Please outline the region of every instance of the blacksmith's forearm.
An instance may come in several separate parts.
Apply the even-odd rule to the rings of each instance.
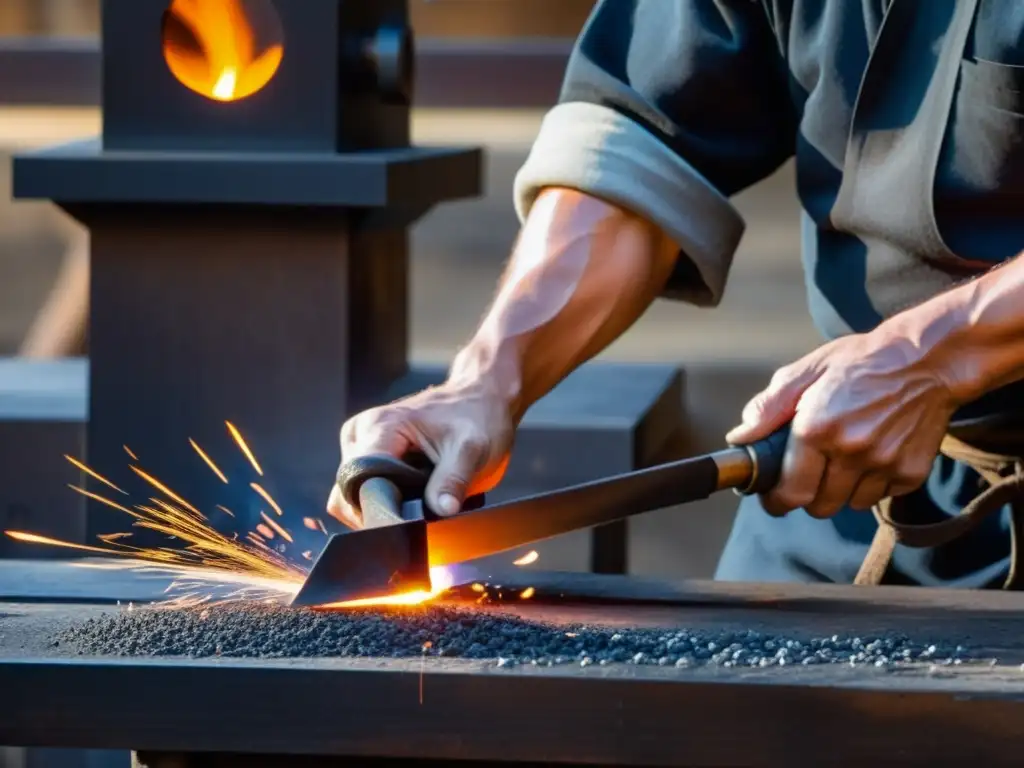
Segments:
[[[890,329],[903,334],[925,352],[922,358],[927,365],[933,365],[947,376],[957,402],[968,403],[998,388],[1024,379],[1024,258],[1019,257],[888,321],[880,329],[883,333]]]
[[[567,189],[547,189],[538,197],[526,220],[495,299],[472,341],[456,356],[450,376],[451,381],[471,382],[493,388],[495,393],[506,400],[516,423],[533,403],[549,392],[568,374],[612,343],[642,315],[666,284],[679,250],[660,229],[635,215],[593,197]]]

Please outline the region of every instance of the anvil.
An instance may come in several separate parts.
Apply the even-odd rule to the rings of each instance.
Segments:
[[[431,469],[426,462],[413,463],[385,455],[363,456],[343,463],[336,479],[345,501],[360,511],[363,528],[331,536],[291,604],[297,606],[317,606],[357,599],[383,597],[403,592],[431,589],[430,566],[443,566],[495,554],[550,537],[705,498],[718,490],[732,489],[742,494],[764,493],[777,483],[789,434],[788,426],[751,445],[730,447],[717,452],[488,506],[482,496],[470,499],[461,513],[452,517],[439,517],[423,500]]]

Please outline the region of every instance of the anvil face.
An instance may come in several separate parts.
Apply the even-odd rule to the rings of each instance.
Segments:
[[[292,601],[292,606],[324,606],[353,600],[382,597],[419,590],[430,591],[431,585],[427,546],[426,524],[423,519],[399,524],[370,528],[332,536],[314,564],[307,579]]]

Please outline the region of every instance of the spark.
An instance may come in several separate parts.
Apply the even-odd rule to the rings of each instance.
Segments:
[[[525,589],[520,595],[520,599],[524,600],[528,600],[534,596],[536,591],[532,586]]]
[[[133,466],[133,470],[175,503],[153,498],[151,505],[137,504],[132,508],[76,486],[69,486],[78,493],[126,514],[131,518],[134,526],[147,529],[184,543],[184,549],[131,546],[123,541],[132,535],[127,532],[102,535],[99,540],[107,546],[94,546],[59,540],[24,532],[8,531],[7,536],[20,541],[134,558],[134,569],[158,567],[163,572],[192,580],[237,583],[240,587],[257,582],[261,593],[274,592],[268,585],[274,584],[277,594],[295,593],[308,570],[286,560],[272,550],[255,534],[250,534],[247,543],[226,536],[210,527],[205,516],[194,506],[150,474]]]
[[[172,491],[165,485],[149,474],[131,464],[130,469],[145,480],[148,483],[190,511],[198,515],[201,514],[196,508]]]
[[[104,548],[78,544],[63,541],[35,534],[13,530],[7,530],[3,533],[10,538],[24,543],[39,544],[107,554],[110,550]]]
[[[535,562],[539,559],[538,551],[532,550],[514,561],[513,565],[520,566],[524,566],[529,565]]]
[[[123,445],[123,448],[126,454],[134,461],[139,461],[137,456],[127,445]]]
[[[279,517],[283,516],[283,511],[277,503],[263,487],[254,482],[250,484],[253,490],[265,500],[272,507],[274,511]]]
[[[486,587],[480,583],[473,583],[470,588],[475,592],[479,593],[483,593],[486,591]]]
[[[261,478],[264,474],[263,471],[246,442],[238,430],[230,421],[226,421],[225,423],[231,435],[243,453],[249,461],[257,473]]]
[[[307,529],[319,531],[325,535],[329,534],[323,522],[319,518],[305,517],[303,520],[303,524]]]
[[[250,542],[261,549],[271,552],[274,551],[268,547],[263,538],[257,532],[249,532],[246,537]]]
[[[86,497],[102,503],[115,509],[126,513],[133,516],[136,516],[134,512],[123,506],[107,498],[74,485],[69,484],[68,487],[80,494]]]
[[[260,518],[253,530],[224,534],[216,530],[201,510],[152,474],[131,463],[128,468],[158,492],[157,496],[133,502],[130,495],[84,464],[67,457],[89,475],[128,497],[123,503],[71,484],[71,490],[126,515],[126,530],[98,535],[96,544],[77,543],[23,531],[3,531],[8,538],[24,543],[71,549],[82,552],[115,556],[102,563],[82,564],[82,567],[127,569],[139,574],[155,574],[171,578],[164,598],[153,605],[169,608],[244,600],[286,603],[297,593],[309,571],[315,550],[306,550],[292,560],[268,543],[276,538],[295,543],[285,524],[287,516],[259,484],[251,487],[271,505],[275,514],[260,511]],[[342,602],[319,607],[337,609],[365,606],[415,606],[431,600],[450,589],[454,582],[453,573],[442,567],[431,568],[431,589],[382,597]],[[163,538],[164,544],[140,546],[129,528],[145,529]],[[242,450],[259,473],[263,474],[240,434],[228,423]],[[305,528],[328,533],[321,518],[302,518]],[[234,512],[219,504],[215,508],[234,518]],[[200,456],[204,455],[195,441],[189,441]],[[126,454],[136,461],[135,455],[125,446]]]
[[[106,543],[112,543],[121,539],[128,538],[133,535],[129,532],[117,532],[119,533],[101,534],[96,537]]]
[[[260,514],[265,523],[275,532],[284,539],[290,543],[294,543],[294,540],[287,530],[286,530],[264,512],[262,510]]]
[[[228,480],[224,473],[220,469],[213,461],[191,437],[189,443],[193,449],[223,483],[228,484]]]
[[[185,513],[162,500],[152,498],[149,500],[165,511],[173,515],[184,515]],[[196,510],[197,516],[204,520],[209,520],[206,516]]]
[[[87,466],[83,463],[69,455],[65,455],[64,458],[77,468],[102,483],[124,495],[129,495],[122,489],[111,481],[104,477]]]

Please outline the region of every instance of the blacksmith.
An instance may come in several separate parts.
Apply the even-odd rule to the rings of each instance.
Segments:
[[[1024,300],[1024,186],[1024,4],[1018,0],[599,0],[574,49],[558,105],[549,112],[514,188],[523,227],[493,304],[472,340],[459,352],[444,385],[354,417],[342,429],[342,455],[421,450],[437,464],[426,498],[436,510],[455,515],[468,491],[490,488],[500,479],[517,424],[530,405],[626,331],[660,294],[710,308],[720,301],[744,223],[728,199],[795,157],[806,281],[812,317],[828,343],[781,370],[747,407],[729,442],[753,442],[792,419],[792,435],[780,486],[768,496],[745,498],[717,571],[721,580],[852,582],[879,525],[868,509],[895,497],[906,518],[922,524],[949,520],[985,486],[972,468],[939,454],[951,422],[1012,439],[1015,413],[1024,413]],[[1011,514],[1001,505],[975,529],[940,546],[897,546],[882,581],[926,585],[1002,587],[1009,571]],[[333,515],[359,525],[335,495],[328,504]]]

